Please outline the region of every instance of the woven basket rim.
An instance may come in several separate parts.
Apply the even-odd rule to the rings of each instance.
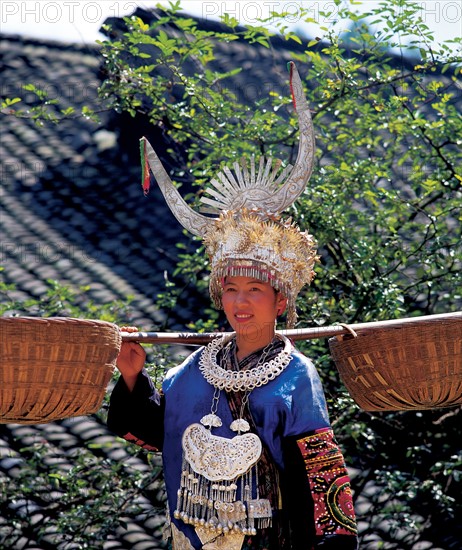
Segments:
[[[98,319],[74,317],[70,316],[48,316],[48,317],[28,315],[24,316],[20,315],[4,315],[0,317],[0,322],[8,321],[9,322],[39,323],[43,322],[62,323],[66,323],[93,324],[103,326],[118,326],[114,323],[109,321]]]

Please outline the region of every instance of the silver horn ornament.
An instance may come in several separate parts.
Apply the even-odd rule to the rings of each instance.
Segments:
[[[273,159],[260,157],[258,171],[253,156],[250,161],[250,171],[245,160],[233,164],[234,174],[227,166],[212,179],[206,192],[214,198],[204,197],[200,199],[207,207],[207,212],[218,213],[225,210],[237,211],[243,208],[258,210],[264,220],[284,211],[300,196],[310,178],[314,164],[315,142],[312,120],[298,71],[294,63],[289,63],[291,93],[298,118],[300,133],[298,153],[294,166],[288,165],[278,174],[282,162],[277,159],[273,166]],[[170,209],[181,225],[191,233],[200,237],[204,237],[213,219],[194,211],[184,200],[172,182],[155,151],[144,136],[141,140],[149,167]]]

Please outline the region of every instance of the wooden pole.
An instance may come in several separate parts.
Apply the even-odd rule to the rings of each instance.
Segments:
[[[359,332],[366,331],[370,331],[387,328],[394,329],[398,329],[410,324],[416,324],[422,321],[440,323],[457,321],[462,322],[462,311],[452,313],[440,314],[364,323],[349,325],[341,324],[323,327],[304,328],[278,331],[294,341],[332,337],[350,333],[354,336]],[[134,341],[142,343],[161,344],[205,345],[215,338],[226,333],[221,332],[213,333],[198,333],[176,332],[169,333],[157,332],[144,332],[143,331],[130,333],[121,331],[122,341]]]

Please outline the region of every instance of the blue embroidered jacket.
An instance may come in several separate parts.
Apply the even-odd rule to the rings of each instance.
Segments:
[[[322,387],[317,371],[311,361],[293,348],[291,362],[277,378],[251,392],[249,400],[250,412],[258,435],[268,450],[280,474],[283,505],[281,511],[290,523],[291,540],[286,548],[307,550],[314,548],[347,550],[357,548],[356,528],[349,481],[342,455],[333,437]],[[182,466],[182,435],[190,424],[199,422],[203,416],[210,413],[214,389],[204,378],[197,365],[202,348],[191,354],[181,365],[168,371],[162,386],[162,393],[158,393],[146,371],[141,371],[134,389],[130,394],[121,377],[112,393],[107,425],[118,435],[149,450],[162,451],[165,481],[170,514],[175,510]],[[221,393],[216,414],[222,419],[222,427],[212,429],[214,435],[231,438],[236,435],[229,427],[233,419],[225,394]],[[193,527],[171,517],[171,522],[188,537],[194,548],[202,548]]]

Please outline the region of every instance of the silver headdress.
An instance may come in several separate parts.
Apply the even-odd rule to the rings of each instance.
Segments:
[[[233,163],[234,173],[226,166],[211,182],[206,195],[200,199],[210,213],[220,214],[214,218],[200,214],[187,205],[175,187],[154,150],[145,137],[140,141],[147,166],[151,170],[172,212],[183,227],[193,234],[203,238],[211,264],[210,292],[216,307],[221,308],[221,287],[223,278],[227,275],[251,276],[269,282],[288,299],[287,326],[292,327],[296,322],[295,301],[301,287],[310,283],[314,275],[313,268],[317,260],[315,239],[310,235],[301,231],[290,220],[282,221],[279,215],[296,201],[305,188],[313,169],[315,145],[313,125],[300,78],[295,65],[292,61],[289,65],[292,97],[299,122],[300,136],[298,153],[294,166],[289,165],[281,170],[282,161],[261,157],[257,167],[253,156],[249,164],[244,160]]]

